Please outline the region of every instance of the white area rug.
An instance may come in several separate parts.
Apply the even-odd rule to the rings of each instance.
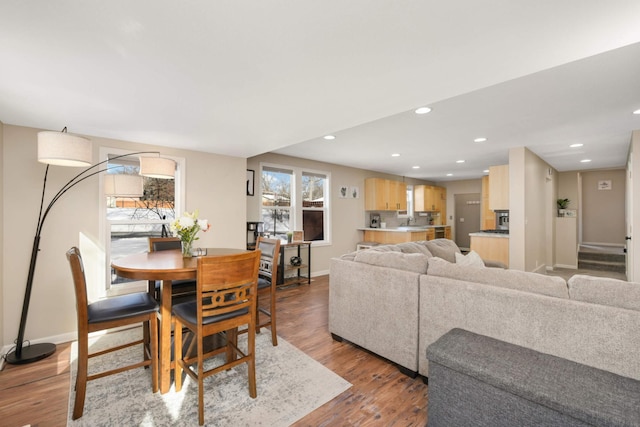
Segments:
[[[351,384],[279,337],[277,348],[271,345],[270,334],[266,330],[256,336],[256,360],[257,398],[253,399],[249,396],[246,364],[205,379],[205,426],[288,426],[349,388]],[[187,376],[180,392],[176,393],[173,385],[167,394],[152,393],[149,369],[137,369],[88,382],[84,413],[80,419],[73,421],[71,417],[75,395],[74,386],[75,382],[77,346],[75,342],[72,348],[72,372],[68,420],[67,426],[198,426],[197,383]],[[115,354],[121,363],[125,359],[139,360],[142,352],[141,345],[90,360],[89,373],[95,372],[110,364]],[[92,340],[90,352],[121,342],[127,336],[143,334],[140,328],[101,336]],[[240,338],[242,345],[247,336],[243,334]]]

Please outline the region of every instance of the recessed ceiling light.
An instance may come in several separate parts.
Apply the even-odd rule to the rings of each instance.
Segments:
[[[465,163],[465,160],[458,160],[455,162],[460,164],[462,163]]]
[[[415,169],[419,169],[421,167],[419,166],[414,166],[411,168]]]
[[[333,135],[327,135],[323,137],[325,138],[323,139],[328,140],[334,140],[337,138]]]
[[[640,115],[640,109],[633,111],[633,114],[638,115]]]
[[[416,114],[425,114],[431,112],[431,108],[427,107],[419,107],[421,108],[417,108],[415,111]]]
[[[489,171],[490,170],[487,169],[483,170],[483,173],[489,173]]]
[[[398,153],[394,153],[390,156],[394,157],[398,157],[401,155]]]
[[[568,147],[572,148],[576,148],[581,147],[584,145],[581,143],[574,143],[576,144],[572,144]]]
[[[590,162],[593,160],[589,159],[584,159],[579,162],[586,163]]]
[[[485,137],[480,137],[475,139],[474,138],[474,142],[478,143],[481,142],[486,142],[487,140],[487,138]]]
[[[446,176],[449,177],[454,175],[451,173],[447,173]]]

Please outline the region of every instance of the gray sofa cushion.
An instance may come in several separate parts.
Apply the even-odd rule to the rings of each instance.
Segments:
[[[423,274],[427,273],[427,265],[429,256],[421,253],[384,252],[372,250],[359,251],[355,256],[355,262],[359,262],[382,267],[386,267],[401,270]]]
[[[438,257],[452,263],[455,263],[455,253],[462,253],[456,244],[456,243],[451,240],[447,239],[436,239],[424,242],[424,243],[434,257]]]
[[[571,299],[581,301],[640,311],[640,283],[629,282],[615,279],[582,275],[574,275],[568,280],[569,294]]]
[[[566,282],[561,277],[551,276],[517,270],[486,268],[477,268],[458,265],[451,263],[437,257],[429,258],[427,274],[429,275],[479,283],[489,285],[496,286],[567,299],[569,298]]]

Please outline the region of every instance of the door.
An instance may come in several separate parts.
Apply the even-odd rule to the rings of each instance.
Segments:
[[[455,230],[455,243],[462,249],[469,250],[470,246],[470,240],[469,233],[476,232],[481,229],[481,214],[480,210],[481,204],[481,193],[471,193],[469,194],[454,194]]]

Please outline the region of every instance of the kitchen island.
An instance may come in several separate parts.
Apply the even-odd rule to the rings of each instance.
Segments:
[[[470,233],[470,249],[476,252],[485,260],[499,261],[509,267],[509,234],[483,231],[472,233]]]
[[[444,229],[444,234],[440,237],[445,237],[450,238],[451,232],[451,226],[430,225],[428,226],[410,226],[391,228],[360,228],[359,230],[364,232],[363,240],[369,242],[376,242],[382,244],[393,244],[414,241],[432,240],[436,238],[436,229]]]

